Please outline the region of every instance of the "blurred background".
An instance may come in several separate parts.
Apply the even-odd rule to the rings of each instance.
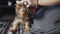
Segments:
[[[12,16],[13,18],[15,14],[15,0],[0,0],[0,20],[9,20],[10,20]],[[9,18],[10,18],[10,19],[9,19]]]
[[[9,26],[14,19],[15,15],[15,4],[16,0],[0,0],[0,34],[7,34],[7,31],[4,31],[7,29],[8,30],[9,27],[8,24]],[[10,32],[10,34],[11,34],[11,33]]]

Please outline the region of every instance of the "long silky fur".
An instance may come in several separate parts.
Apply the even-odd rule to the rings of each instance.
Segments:
[[[24,5],[16,5],[16,13],[20,19],[18,19],[14,20],[12,26],[13,26],[11,30],[15,31],[17,29],[19,22],[22,22],[23,26],[25,26],[25,30],[26,32],[30,31],[30,27],[29,26],[30,22],[29,18],[34,14],[31,8],[29,8],[27,9],[29,14],[29,16],[26,12],[26,9]],[[26,19],[27,17],[27,21]]]

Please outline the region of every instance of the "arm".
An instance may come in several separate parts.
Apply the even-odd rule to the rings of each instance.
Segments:
[[[60,4],[60,0],[38,0],[38,4],[42,6],[48,6]],[[29,0],[27,1],[29,5],[28,6],[32,4],[37,5],[37,0]],[[23,1],[18,1],[15,3],[19,4],[23,4],[24,1],[22,0]]]
[[[38,0],[38,4],[43,6],[47,6],[54,5],[60,4],[60,0]]]

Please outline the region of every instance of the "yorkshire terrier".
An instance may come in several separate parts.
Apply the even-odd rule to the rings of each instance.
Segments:
[[[20,5],[16,5],[16,14],[17,14],[19,19],[14,20],[12,26],[11,31],[13,31],[17,30],[18,25],[19,23],[23,25],[25,28],[26,33],[27,32],[30,31],[30,25],[31,21],[30,18],[33,14],[34,15],[33,11],[31,7],[26,7],[26,5],[22,5],[24,4]]]

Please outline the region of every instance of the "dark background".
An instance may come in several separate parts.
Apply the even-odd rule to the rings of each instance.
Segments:
[[[16,0],[0,0],[0,21],[2,18],[5,18],[4,16],[6,16],[7,18],[9,18],[8,16],[14,17],[15,14],[15,5],[14,5],[16,1]],[[12,5],[11,6],[8,6],[8,1],[12,2]],[[6,15],[7,15],[7,16]]]
[[[7,14],[14,14],[15,10],[14,5],[15,4],[15,0],[0,0],[0,15]],[[8,6],[8,1],[11,1],[12,2],[12,6]]]
[[[15,17],[15,4],[16,0],[0,0],[0,34],[2,33],[6,34],[8,32],[5,30],[8,30],[11,24]],[[8,1],[13,3],[12,4],[11,6],[8,5]],[[8,24],[8,25],[7,26],[7,24]],[[4,31],[4,32],[3,33],[3,31]]]

